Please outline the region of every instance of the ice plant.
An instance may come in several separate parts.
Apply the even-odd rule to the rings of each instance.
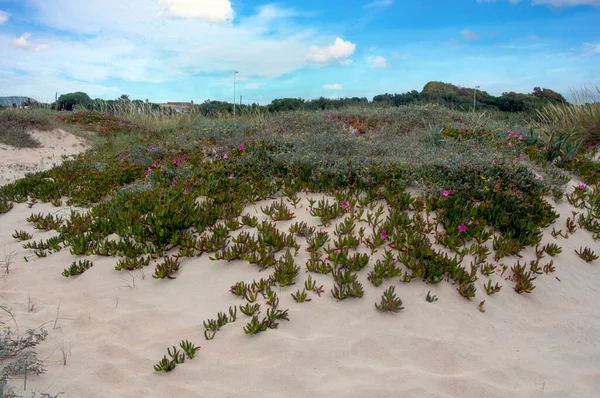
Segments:
[[[341,205],[343,205],[341,206],[345,208],[348,207],[348,203],[345,201],[343,201]]]
[[[174,181],[170,184],[174,187],[176,186],[176,183]]]
[[[384,231],[382,231],[380,235],[382,237],[380,238],[386,239],[387,237],[387,233]]]
[[[153,163],[153,167],[157,167],[157,161],[154,161]]]
[[[581,189],[585,189],[586,187],[586,185],[584,184],[580,184],[579,187]]]
[[[239,150],[241,151],[245,149],[245,147],[243,144],[239,146],[238,149]]]
[[[327,117],[328,119],[332,119],[334,117],[332,115],[328,114]]]
[[[233,179],[234,178],[234,174],[233,173],[229,175],[229,179]]]
[[[467,229],[465,224],[463,223],[458,226],[460,227],[458,227],[461,232],[465,232],[466,230]]]
[[[223,156],[223,159],[227,159],[228,157],[227,153],[226,152]]]
[[[151,147],[152,152],[153,150],[154,152],[156,148],[153,144]]]
[[[445,189],[442,193],[444,197],[445,195],[445,197],[449,196],[449,192],[446,190]]]

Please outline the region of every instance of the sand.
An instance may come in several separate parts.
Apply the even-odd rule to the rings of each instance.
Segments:
[[[298,304],[291,297],[305,282],[305,241],[295,261],[304,267],[294,287],[276,288],[280,297],[279,309],[289,309],[290,322],[281,321],[279,328],[253,336],[244,335],[243,327],[249,319],[238,311],[237,322],[224,326],[211,341],[204,340],[202,322],[245,302],[228,292],[233,284],[269,276],[246,262],[211,261],[207,255],[184,260],[175,280],[154,280],[152,266],[129,274],[113,270],[118,258],[88,257],[95,265],[81,276],[65,278],[60,273],[76,259],[64,250],[39,260],[10,235],[16,230],[26,230],[38,241],[57,234],[38,231],[24,220],[33,212],[69,212],[69,208],[58,208],[40,202],[31,208],[24,202],[0,217],[0,260],[5,250],[16,254],[8,275],[0,269],[0,304],[13,307],[20,330],[45,324],[50,337],[38,347],[39,358],[46,359],[46,374],[28,377],[27,388],[55,394],[62,391],[65,397],[409,397],[536,397],[579,398],[600,396],[600,288],[600,260],[587,264],[573,252],[582,245],[600,251],[588,232],[579,230],[567,239],[551,237],[549,227],[542,243],[555,242],[564,250],[554,258],[556,273],[537,276],[534,293],[518,295],[511,289],[514,284],[495,274],[490,278],[504,287],[500,293],[488,297],[481,285],[489,278],[480,275],[475,298],[467,302],[451,284],[428,285],[418,280],[405,285],[394,278],[376,289],[366,278],[374,260],[358,276],[365,289],[364,298],[336,301],[329,292],[333,285],[332,275],[312,275],[327,293],[319,297],[311,293],[312,301]],[[195,359],[186,361],[170,373],[156,373],[151,367],[184,338],[202,346]],[[406,308],[398,314],[380,314],[373,305],[391,284]],[[303,195],[294,220],[276,223],[283,232],[296,220],[317,226],[319,220],[309,215],[307,197]],[[556,207],[562,217],[553,225],[560,229],[571,214],[572,207],[566,201]],[[260,203],[246,210],[263,220]],[[432,304],[424,300],[429,290],[439,298]],[[517,258],[504,258],[499,262],[512,266]],[[524,252],[524,260],[533,259],[533,248]],[[23,379],[13,382],[18,392],[23,386]],[[1,158],[3,173],[7,173],[5,156]],[[485,314],[476,307],[484,299]],[[27,311],[30,300],[35,305],[32,312]],[[65,366],[60,347],[67,353]],[[10,325],[6,315],[0,319]],[[56,141],[55,150],[63,150]],[[322,230],[333,231],[334,225]]]
[[[40,143],[39,147],[35,148],[17,148],[4,144],[0,144],[0,186],[8,184],[20,178],[23,178],[26,174],[49,169],[62,162],[62,156],[70,156],[84,151],[91,146],[84,138],[74,135],[62,129],[56,129],[51,131],[44,131],[36,130],[30,131],[30,135]]]

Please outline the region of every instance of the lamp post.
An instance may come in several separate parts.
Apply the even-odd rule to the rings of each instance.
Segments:
[[[235,114],[236,96],[236,76],[238,73],[238,71],[235,71],[234,74],[234,88],[233,105],[233,116],[235,119]]]
[[[476,100],[476,92],[479,87],[480,89],[480,86],[475,86],[474,93],[473,107],[473,111],[475,114]]]

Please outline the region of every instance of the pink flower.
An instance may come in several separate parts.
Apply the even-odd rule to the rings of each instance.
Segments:
[[[600,155],[596,158],[599,160],[600,160]]]
[[[511,147],[512,147],[512,141],[509,141],[508,146]]]
[[[513,136],[514,133],[511,131],[509,131],[508,134],[509,136]]]
[[[226,152],[223,156],[224,159],[227,159],[228,157],[227,153]]]
[[[344,206],[344,208],[348,207],[348,203],[345,201],[344,200],[341,204],[343,208]]]
[[[174,158],[173,160],[174,164],[177,164],[179,160],[178,158]]]
[[[496,164],[496,161],[495,158],[492,162],[492,164]]]
[[[465,224],[464,223],[458,226],[459,230],[459,231],[463,232],[467,231],[465,230],[467,229]]]
[[[387,237],[387,233],[384,231],[382,231],[380,235],[382,237],[380,238],[386,239]]]
[[[517,159],[517,161],[521,161],[522,159],[520,155]]]
[[[233,173],[229,175],[229,179],[234,179],[234,174]]]
[[[153,150],[154,152],[156,148],[153,144],[151,147],[152,152]]]
[[[185,154],[181,156],[183,157],[180,159],[185,160],[187,159],[187,157]]]
[[[444,194],[442,195],[446,197],[450,195],[449,191],[445,190],[441,193]]]
[[[198,177],[195,181],[196,185],[197,184],[201,181],[200,180]]]
[[[241,151],[245,149],[245,147],[243,144],[239,146],[238,149],[239,150]]]
[[[183,194],[187,194],[188,192],[188,190],[186,189],[184,189]]]
[[[519,135],[517,138],[520,140],[522,140],[523,136],[522,138],[522,135]]]
[[[153,163],[153,167],[157,167],[157,161],[154,161]]]
[[[146,171],[143,173],[146,174],[146,175],[151,172],[151,168],[149,166]]]
[[[328,119],[332,119],[334,117],[332,115],[328,114],[327,117]]]
[[[174,187],[176,186],[176,183],[174,181],[170,184]]]
[[[584,184],[582,184],[580,185],[579,186],[580,189],[585,189],[586,187],[586,185]]]

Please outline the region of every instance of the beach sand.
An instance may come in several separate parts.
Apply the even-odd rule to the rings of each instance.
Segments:
[[[375,259],[358,276],[366,291],[363,298],[338,301],[331,296],[332,275],[311,274],[319,285],[324,284],[325,295],[309,294],[313,301],[296,304],[290,295],[302,288],[307,277],[305,240],[295,260],[303,268],[294,286],[276,289],[280,298],[279,310],[289,309],[289,321],[281,321],[279,328],[248,337],[242,327],[250,320],[238,310],[237,321],[224,326],[211,341],[204,340],[202,322],[245,302],[228,292],[235,282],[266,278],[269,274],[244,261],[211,261],[206,253],[198,258],[185,258],[174,280],[153,280],[153,263],[141,272],[120,272],[113,270],[118,258],[89,256],[94,266],[80,276],[65,278],[60,273],[78,258],[69,254],[68,248],[40,260],[10,235],[16,230],[28,231],[36,242],[58,233],[37,231],[25,219],[32,213],[69,213],[69,207],[57,208],[47,203],[37,203],[31,208],[24,202],[0,217],[0,259],[10,252],[15,252],[9,275],[0,270],[0,304],[13,308],[20,332],[43,325],[50,335],[37,349],[39,358],[46,360],[46,374],[28,377],[26,397],[33,390],[71,397],[450,397],[534,397],[579,398],[600,396],[600,260],[587,264],[573,252],[585,245],[599,251],[589,232],[578,230],[567,239],[550,236],[551,227],[564,228],[565,218],[571,215],[571,207],[566,201],[556,206],[562,217],[546,230],[542,244],[555,242],[564,250],[554,258],[556,273],[538,275],[532,294],[516,294],[512,282],[505,280],[517,257],[501,259],[509,268],[504,277],[491,275],[492,283],[499,282],[503,290],[489,297],[482,286],[489,278],[480,274],[475,298],[469,301],[461,297],[450,282],[431,286],[416,280],[406,285],[395,278],[376,288],[366,279]],[[168,373],[153,371],[153,367],[173,345],[187,339],[202,347],[195,357]],[[405,309],[396,314],[380,313],[373,306],[389,286],[394,284]],[[280,231],[286,231],[293,222],[304,221],[310,226],[318,226],[319,220],[309,215],[306,195],[302,195],[294,220],[276,223]],[[34,160],[51,145],[58,154],[76,149],[64,138],[25,153]],[[12,154],[0,156],[3,182],[13,178],[11,164],[28,163]],[[245,209],[261,219],[267,219],[259,210],[265,201]],[[428,290],[439,298],[434,304],[425,300]],[[524,251],[524,260],[534,259],[534,249]],[[22,391],[23,379],[12,382],[17,391]],[[0,320],[13,327],[12,320],[3,314]],[[263,316],[266,312],[265,300],[259,298]],[[478,303],[484,300],[484,314],[478,310]],[[325,228],[331,235],[335,225]]]

